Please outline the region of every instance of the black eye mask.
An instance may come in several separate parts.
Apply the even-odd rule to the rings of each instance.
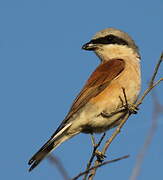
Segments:
[[[128,42],[124,40],[123,39],[118,37],[111,34],[112,35],[110,35],[96,39],[91,40],[90,43],[95,44],[113,44],[124,45],[128,45]]]

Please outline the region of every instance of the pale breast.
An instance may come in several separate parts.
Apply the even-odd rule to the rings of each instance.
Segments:
[[[128,102],[129,103],[133,103],[136,101],[140,91],[141,85],[140,69],[139,65],[140,66],[138,61],[125,61],[126,63],[125,69],[117,78],[113,80],[105,90],[97,96],[93,98],[92,97],[91,103],[92,103],[99,107],[99,108],[104,110],[105,109],[108,113],[114,111],[122,105],[120,98],[125,102],[122,88],[126,89],[125,90]]]
[[[91,103],[96,110],[94,113],[94,117],[93,117],[86,122],[90,125],[90,129],[92,128],[94,132],[101,132],[106,131],[106,130],[116,126],[120,121],[123,117],[125,113],[119,113],[109,118],[105,118],[98,115],[102,112],[106,112],[108,114],[114,112],[121,107],[125,103],[124,94],[122,88],[125,88],[125,92],[127,97],[127,101],[129,104],[133,104],[137,99],[140,91],[141,81],[140,74],[139,63],[126,63],[126,68],[117,78],[113,80],[110,84],[104,91],[94,98],[92,98]],[[123,103],[122,102],[123,99]]]
[[[108,114],[114,112],[118,109],[123,105],[121,98],[125,104],[125,101],[124,96],[122,88],[125,88],[125,90],[128,102],[130,104],[134,103],[137,99],[138,95],[140,91],[141,78],[140,77],[140,71],[139,62],[137,61],[125,61],[126,63],[125,70],[110,83],[107,88],[106,88],[99,94],[95,97],[91,99],[89,103],[78,113],[74,120],[75,121],[77,122],[72,127],[72,129],[77,129],[80,127],[81,131],[86,133],[90,133],[94,132],[96,133],[103,132],[111,128],[116,126],[124,116],[124,113],[119,113],[113,116],[108,118],[105,118],[99,114],[101,114],[101,112],[105,112]]]

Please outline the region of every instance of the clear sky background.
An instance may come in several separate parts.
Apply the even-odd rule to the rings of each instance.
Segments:
[[[80,90],[90,74],[99,63],[98,59],[92,52],[88,52],[81,50],[81,46],[89,40],[98,31],[108,27],[115,27],[125,31],[131,35],[140,48],[142,59],[142,89],[143,91],[146,87],[157,60],[163,48],[163,4],[162,0],[149,1],[145,0],[139,0],[135,1],[127,0],[120,1],[116,0],[84,0],[80,1],[74,0],[0,0],[0,82],[1,86],[0,91],[0,117],[1,121],[0,132],[1,145],[0,152],[0,178],[7,180],[11,179],[32,180],[61,180],[62,178],[54,166],[50,164],[47,160],[43,161],[32,173],[29,173],[27,163],[29,159],[51,135],[63,119],[68,111],[73,100]],[[152,102],[151,96],[148,96],[142,105],[138,115],[131,117],[120,134],[110,147],[107,158],[111,159],[130,154],[130,158],[118,162],[104,167],[97,173],[96,179],[119,179],[128,180],[135,163],[136,155],[143,144],[148,130],[151,124]],[[60,146],[54,153],[64,164],[71,177],[74,176],[84,169],[91,152],[91,142],[89,136],[81,134]],[[163,179],[162,163],[163,159],[163,120],[160,116],[158,123],[158,128],[143,164],[139,180],[144,180]],[[158,94],[160,102],[163,102],[163,83],[156,90]],[[163,69],[162,65],[159,75]]]

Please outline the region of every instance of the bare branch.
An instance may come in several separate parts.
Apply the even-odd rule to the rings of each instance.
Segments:
[[[101,143],[105,136],[105,134],[104,132],[100,139],[97,145],[94,146],[92,154],[90,159],[87,165],[86,171],[85,172],[87,173],[84,173],[85,175],[83,179],[84,180],[86,180],[89,172],[88,170],[90,169],[92,163],[95,156],[96,156],[96,152],[97,148],[101,145]]]
[[[156,65],[155,69],[154,70],[153,76],[151,78],[151,82],[150,80],[149,87],[151,87],[153,85],[155,78],[157,74],[162,61],[163,61],[163,52],[162,52],[159,59],[157,64]]]
[[[127,156],[122,156],[122,157],[107,161],[100,164],[96,166],[94,166],[87,170],[83,172],[82,172],[75,177],[70,180],[76,180],[80,177],[87,173],[90,173],[88,172],[94,169],[96,169],[107,164],[113,163],[119,161],[123,159],[125,159],[129,157],[129,155],[125,155]]]
[[[162,81],[163,81],[163,78],[160,78],[155,84],[154,81],[155,79],[157,74],[162,61],[163,61],[163,52],[162,52],[158,61],[155,67],[154,72],[152,76],[148,87],[143,94],[141,98],[137,101],[136,106],[138,107],[142,102],[149,92]]]
[[[142,164],[145,156],[150,145],[152,141],[152,140],[157,128],[157,122],[158,118],[161,113],[163,114],[163,107],[159,102],[157,98],[156,94],[153,93],[153,101],[154,107],[152,115],[152,123],[147,135],[146,139],[143,146],[138,154],[136,159],[135,166],[133,169],[130,179],[131,180],[136,180],[138,177],[140,173]]]
[[[120,133],[120,130],[126,122],[129,116],[130,116],[128,112],[125,117],[121,122],[121,123],[116,129],[113,133],[111,137],[107,140],[102,151],[103,156],[106,152],[108,148],[117,135],[118,134]],[[89,178],[89,180],[92,180],[95,175],[96,171],[96,168],[94,168],[91,172]],[[97,159],[95,162],[95,166],[98,166],[101,162],[100,163]]]
[[[163,78],[160,78],[156,83],[152,83],[154,84],[152,85],[147,89],[146,89],[141,98],[137,101],[136,106],[138,107],[141,103],[142,105],[142,102],[144,99],[152,89],[158,85],[162,80],[163,82]]]

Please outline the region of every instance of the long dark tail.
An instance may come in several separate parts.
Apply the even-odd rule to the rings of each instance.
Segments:
[[[28,164],[32,166],[29,169],[29,171],[31,171],[45,158],[48,154],[62,143],[67,140],[71,138],[74,135],[68,135],[67,133],[67,129],[68,129],[70,125],[67,125],[67,127],[65,127],[59,132],[55,135],[54,135],[41,147],[37,153],[35,153],[29,161]]]

